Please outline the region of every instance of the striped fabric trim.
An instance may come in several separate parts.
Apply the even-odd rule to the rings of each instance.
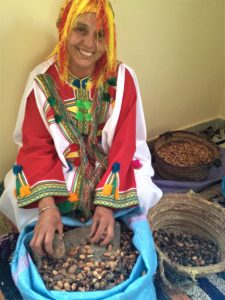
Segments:
[[[209,282],[215,286],[222,294],[223,292],[224,298],[225,300],[225,281],[221,278],[218,276],[214,274],[214,275],[209,276],[208,278]]]
[[[57,124],[59,129],[60,129],[61,132],[68,141],[72,143],[78,143],[77,139],[75,139],[75,138],[71,133],[65,121],[63,120],[58,124]]]
[[[201,289],[211,298],[209,299],[221,300],[225,300],[225,296],[221,291],[217,289],[217,287],[209,282],[208,278],[202,278],[198,279],[198,284]]]
[[[75,99],[76,95],[74,98],[69,99],[65,99],[64,102],[67,107],[71,107],[75,105],[76,97]]]
[[[28,182],[23,171],[22,171],[17,175],[20,185],[23,186],[24,186],[28,184]]]
[[[28,196],[21,198],[23,197],[18,196],[17,198],[19,207],[23,207],[36,201],[45,197],[52,196],[62,196],[67,197],[68,195],[69,194],[65,183],[51,182],[50,183],[49,181],[44,183],[42,182],[30,188],[31,194]]]
[[[70,146],[71,145],[67,146],[63,152],[64,157],[66,157],[69,152],[70,154]]]
[[[48,124],[51,125],[55,123],[55,119],[53,118],[49,118],[48,120]]]
[[[184,289],[186,294],[190,297],[191,297],[192,300],[211,300],[211,299],[201,288],[196,285],[194,285],[190,287]]]
[[[104,196],[103,193],[103,189],[96,191],[94,203],[94,205],[100,205],[114,208],[118,209],[138,205],[138,199],[136,191],[136,189],[132,189],[128,191],[121,193],[120,191],[119,196],[120,196],[119,200],[115,200],[114,197],[114,195]]]
[[[49,110],[50,112],[51,107],[48,102],[47,100],[44,105],[44,112],[47,117]],[[51,120],[51,118],[47,118],[49,119],[46,121],[51,122],[48,120]]]
[[[63,121],[56,125],[58,125],[58,127],[63,135],[68,141],[73,142],[74,142],[73,136],[68,129],[65,122]],[[46,100],[51,95],[49,91],[47,86],[46,85],[45,81],[41,75],[38,75],[35,80],[45,95],[46,96]],[[47,117],[47,113],[50,108],[48,101],[46,101],[44,105],[44,110],[46,117]],[[47,118],[47,119],[49,125],[55,123],[55,118]]]
[[[75,192],[80,190],[80,188],[82,177],[82,171],[81,167],[77,167],[76,171],[75,171],[73,180],[71,190],[71,192]]]
[[[51,96],[44,81],[40,75],[38,75],[35,79],[36,82],[42,91],[46,96],[47,99],[50,95]],[[44,109],[47,109],[48,105],[44,107],[46,108]]]
[[[222,273],[217,273],[217,276],[221,278],[225,281],[225,272],[220,272]]]

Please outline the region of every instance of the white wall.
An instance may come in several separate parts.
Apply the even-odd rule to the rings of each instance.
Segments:
[[[223,112],[225,117],[224,92],[224,1],[215,0],[112,0],[116,15],[118,34],[119,58],[134,68],[138,76],[142,94],[149,138],[165,131],[187,126],[191,124],[216,117]],[[12,136],[20,101],[28,73],[39,62],[48,55],[54,44],[57,36],[55,22],[62,0],[30,0],[6,1],[0,0],[1,4],[0,15],[1,19],[0,36],[0,105],[1,109],[0,128],[0,180],[2,180],[8,169],[13,165],[16,154],[16,148],[12,141]]]
[[[1,17],[0,36],[0,105],[1,109],[0,128],[0,180],[2,180],[8,169],[12,167],[15,159],[17,149],[12,140],[12,136],[16,120],[17,113],[20,101],[28,74],[33,68],[38,63],[49,54],[56,40],[56,34],[55,21],[57,17],[59,8],[62,2],[58,0],[42,0],[32,1],[28,0],[10,1],[5,1],[1,0],[0,19]]]
[[[117,1],[116,14],[118,21],[119,53],[123,60],[134,67],[138,75],[142,93],[149,138],[165,131],[175,129],[216,117],[220,114],[220,108],[224,95],[224,6],[224,1],[206,0],[157,0],[153,1],[145,0],[140,1],[132,0]],[[133,14],[126,12],[128,8]]]

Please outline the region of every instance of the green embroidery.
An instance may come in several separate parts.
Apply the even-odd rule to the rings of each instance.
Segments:
[[[76,119],[80,121],[83,121],[84,120],[84,116],[82,112],[78,111],[75,116]]]
[[[91,120],[92,122],[92,115],[90,113],[86,113],[88,114],[84,114],[86,115],[84,116],[86,121],[90,122]]]
[[[126,192],[120,193],[119,194],[119,200],[115,200],[113,194],[108,196],[104,196],[103,194],[103,190],[101,189],[102,190],[98,190],[95,195],[94,205],[100,205],[114,208],[118,209],[138,205],[138,199],[136,191],[136,189],[133,189]]]
[[[84,109],[89,110],[92,106],[92,102],[91,101],[87,101],[87,100],[83,102],[83,105]]]
[[[18,200],[18,205],[19,207],[23,207],[36,201],[45,197],[52,196],[63,196],[67,197],[68,195],[68,191],[65,183],[51,182],[44,182],[46,183],[41,183],[32,187],[30,187],[31,194],[28,196],[22,198],[18,196],[17,198]]]
[[[83,101],[81,100],[76,100],[76,106],[79,108],[83,108]]]

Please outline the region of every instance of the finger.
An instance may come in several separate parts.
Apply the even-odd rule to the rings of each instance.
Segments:
[[[58,233],[60,238],[62,239],[63,237],[63,225],[64,224],[60,223],[57,228]]]
[[[106,228],[106,224],[105,224],[101,222],[97,228],[96,232],[92,238],[91,241],[91,243],[95,243],[99,242],[99,241],[104,233],[105,233]]]
[[[109,224],[109,225],[106,231],[106,235],[102,242],[101,241],[101,245],[104,245],[102,246],[109,244],[109,242],[113,239],[114,235],[114,226],[113,224]]]
[[[44,252],[43,246],[44,234],[34,234],[34,235],[30,243],[30,246],[32,250],[42,256],[46,255],[45,254],[45,250]]]
[[[56,229],[51,229],[50,231],[49,229],[45,236],[44,244],[45,250],[48,254],[52,256],[53,254],[53,248],[52,246],[55,233]]]
[[[98,225],[99,221],[96,220],[98,219],[93,218],[93,222],[91,228],[89,237],[91,238],[95,235]]]

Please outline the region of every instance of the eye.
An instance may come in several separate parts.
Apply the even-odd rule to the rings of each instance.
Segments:
[[[76,26],[74,29],[75,31],[81,34],[86,34],[87,33],[87,29],[85,27],[81,26]]]
[[[96,35],[97,39],[104,39],[105,35],[103,30],[99,30],[101,31],[98,31]]]

